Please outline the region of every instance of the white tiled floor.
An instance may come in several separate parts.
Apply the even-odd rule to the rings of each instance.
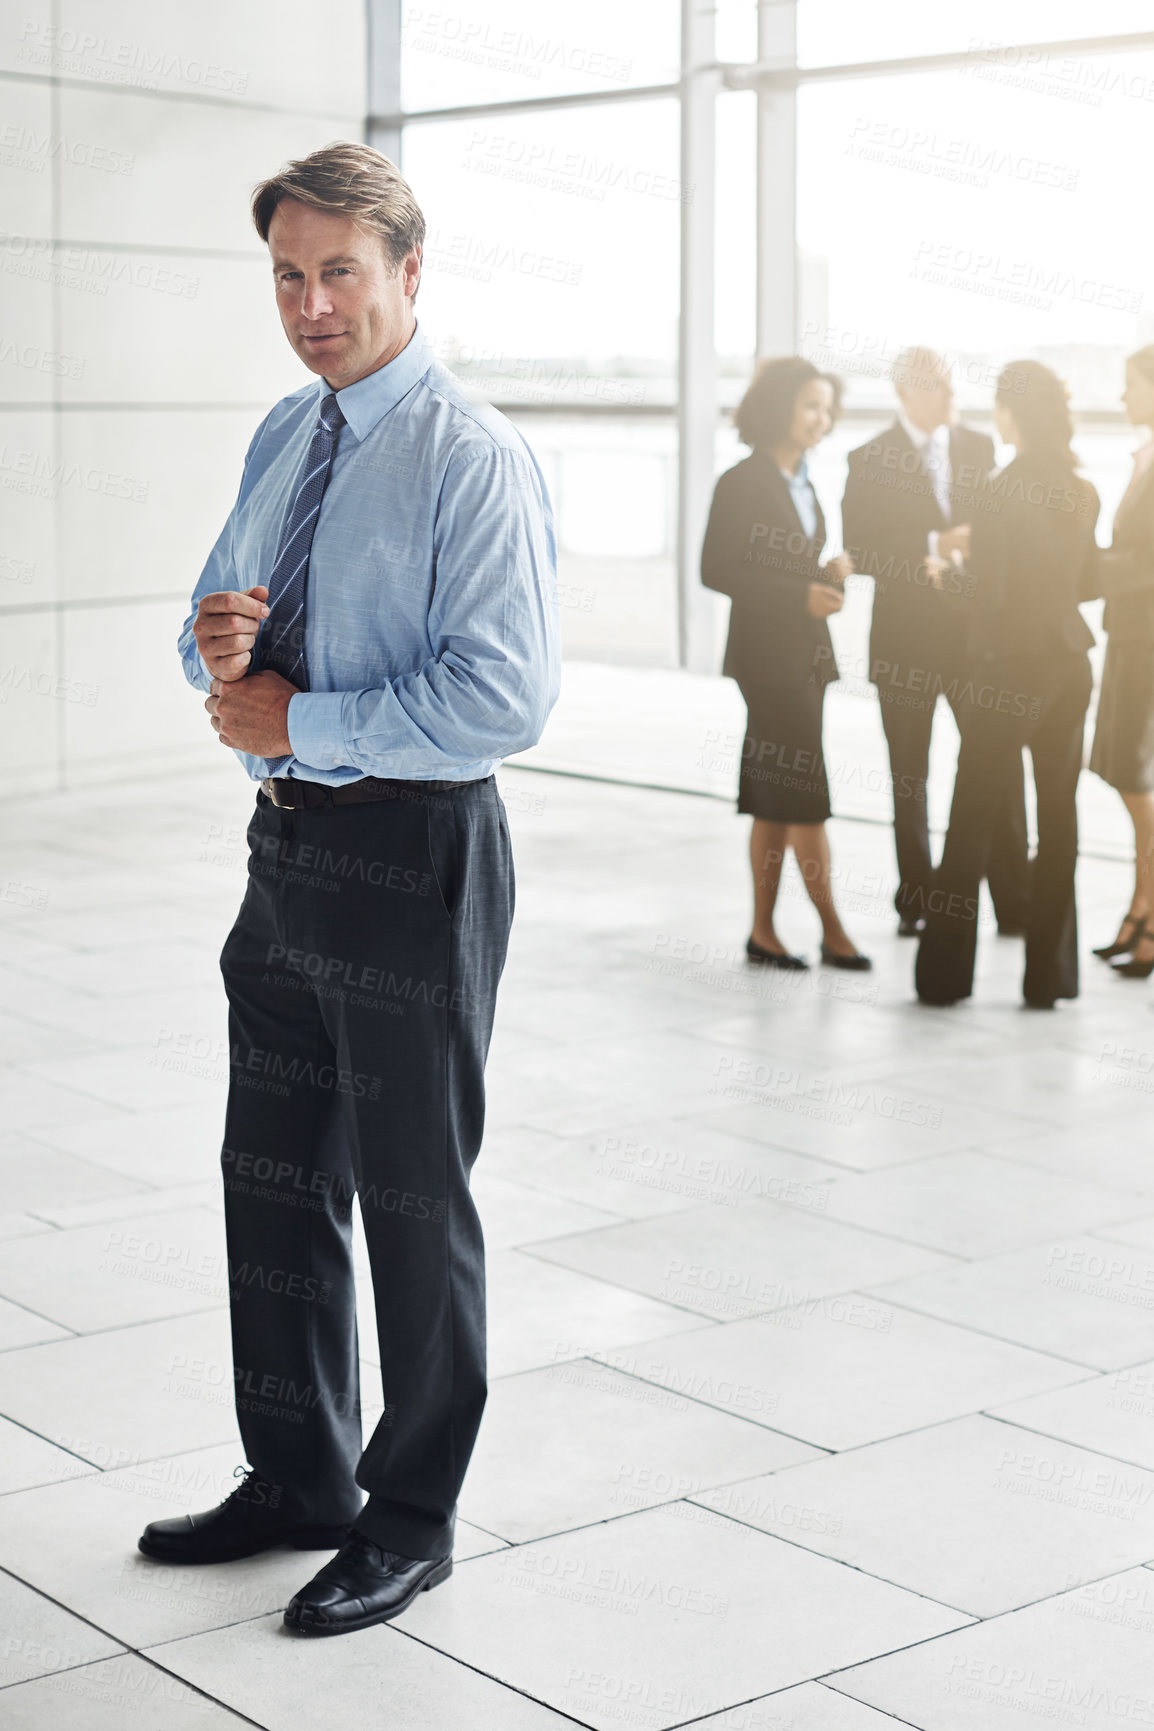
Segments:
[[[226,1060],[217,956],[240,896],[249,789],[225,761],[166,801],[151,784],[34,799],[6,808],[8,893],[0,898],[0,1045],[5,1061],[0,1173],[0,1722],[22,1731],[224,1731],[227,1725],[318,1731],[351,1719],[400,1731],[658,1731],[692,1722],[714,1731],[1021,1731],[1049,1713],[1103,1731],[1151,1688],[1154,1623],[1154,1025],[1148,988],[1114,979],[1087,951],[1110,934],[1128,895],[1124,865],[1082,860],[1083,997],[1046,1016],[1019,1007],[1020,946],[984,929],[976,996],[954,1012],[923,1011],[911,999],[912,948],[893,935],[886,828],[847,820],[830,827],[842,880],[884,887],[855,897],[846,923],[877,963],[872,975],[761,976],[745,968],[744,827],[716,800],[510,769],[503,776],[518,855],[518,916],[491,1059],[489,1131],[475,1181],[490,1251],[492,1394],[462,1502],[455,1576],[392,1626],[317,1645],[283,1635],[278,1610],[314,1566],[293,1551],[203,1570],[164,1571],[135,1552],[145,1520],[218,1500],[240,1460],[232,1412],[217,1161]],[[794,882],[783,897],[782,935],[813,954],[816,925]],[[362,1332],[366,1400],[377,1398],[369,1311]]]

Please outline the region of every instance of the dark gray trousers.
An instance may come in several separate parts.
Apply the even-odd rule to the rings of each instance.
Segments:
[[[229,1001],[230,1085],[222,1155],[237,1415],[248,1461],[306,1521],[349,1522],[389,1550],[417,1558],[442,1556],[452,1549],[455,1507],[486,1399],[483,1241],[468,1182],[483,1134],[485,1064],[513,909],[513,871],[505,811],[493,779],[463,784],[401,784],[396,798],[308,811],[280,810],[260,791],[249,831],[248,891],[220,959]],[[362,1454],[351,1226],[353,1196],[358,1198],[371,1266],[385,1410]]]
[[[1093,683],[1086,652],[1071,651],[1050,655],[996,657],[980,663],[970,683],[978,699],[960,707],[961,746],[947,835],[935,883],[935,897],[919,947],[914,975],[919,993],[930,1001],[970,996],[975,969],[980,883],[993,842],[996,820],[1022,773],[1022,748],[1031,750],[1037,799],[1038,848],[1032,867],[1025,950],[1024,994],[1028,1001],[1077,997],[1079,980],[1075,888],[1078,845],[1076,793],[1082,758],[1085,717]]]

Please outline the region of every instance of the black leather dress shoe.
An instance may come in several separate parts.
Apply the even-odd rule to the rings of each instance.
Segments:
[[[386,1550],[353,1529],[340,1551],[290,1602],[283,1616],[286,1627],[301,1636],[329,1636],[360,1630],[394,1618],[410,1606],[419,1594],[446,1580],[452,1572],[452,1556],[435,1559],[410,1559]]]
[[[757,965],[773,967],[786,971],[806,971],[809,965],[803,958],[786,952],[769,950],[757,944],[752,937],[747,939],[746,952],[749,961]]]
[[[298,1549],[334,1549],[345,1543],[350,1523],[320,1524],[302,1522],[298,1513],[284,1510],[279,1489],[250,1470],[235,1490],[218,1506],[208,1511],[149,1523],[137,1544],[143,1554],[158,1561],[182,1564],[204,1564],[238,1560],[287,1543]]]
[[[925,929],[926,923],[924,917],[899,917],[898,936],[904,938],[918,937]]]

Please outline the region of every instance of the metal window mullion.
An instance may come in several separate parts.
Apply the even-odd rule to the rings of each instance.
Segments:
[[[716,99],[721,89],[721,73],[715,62],[715,12],[711,0],[682,0],[682,61],[680,135],[680,304],[678,326],[678,502],[677,525],[678,641],[679,665],[694,672],[716,672],[713,597],[700,586],[700,550],[714,475],[714,438],[716,423],[716,363],[714,325]]]
[[[366,0],[367,57],[366,68],[365,141],[399,165],[402,146],[401,126],[398,118],[401,105],[401,64],[402,0]]]
[[[794,352],[798,334],[797,147],[797,93],[791,82],[757,86],[756,255],[756,336],[758,357]],[[758,18],[758,61],[775,65],[786,75],[797,66],[797,0],[760,0]]]

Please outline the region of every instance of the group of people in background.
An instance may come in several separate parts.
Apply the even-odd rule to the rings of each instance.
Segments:
[[[832,811],[821,733],[825,689],[839,675],[827,620],[843,606],[846,579],[855,573],[873,580],[869,659],[890,759],[898,881],[895,905],[900,936],[919,939],[914,980],[922,1002],[951,1005],[973,991],[981,880],[987,880],[1000,934],[1025,938],[1024,1000],[1042,1009],[1078,994],[1076,791],[1092,684],[1089,651],[1094,641],[1079,604],[1104,596],[1108,644],[1090,767],[1121,794],[1134,824],[1135,891],[1115,939],[1094,952],[1130,978],[1154,973],[1154,345],[1129,358],[1123,400],[1130,422],[1150,430],[1116,514],[1110,548],[1097,546],[1098,495],[1079,470],[1067,389],[1049,367],[1028,359],[1005,367],[996,381],[993,421],[1013,460],[996,470],[994,441],[957,421],[948,366],[933,350],[906,349],[892,371],[899,409],[891,426],[850,453],[842,513],[844,552],[825,559],[826,521],[808,473],[806,456],[831,432],[841,405],[841,382],[798,356],[762,362],[735,413],[738,434],[751,453],[717,481],[702,552],[702,581],[732,602],[724,672],[735,679],[749,708],[739,776],[738,811],[750,815],[754,913],[746,954],[757,965],[799,971],[809,964],[782,944],[773,921],[783,865],[792,850],[822,925],[821,960],[832,967],[863,970],[872,966],[846,933],[836,909],[825,823]],[[933,718],[939,696],[947,699],[957,722],[961,746],[948,828],[939,865],[932,864],[926,795]],[[1030,858],[1022,764],[1029,746],[1036,790],[1037,848]]]

